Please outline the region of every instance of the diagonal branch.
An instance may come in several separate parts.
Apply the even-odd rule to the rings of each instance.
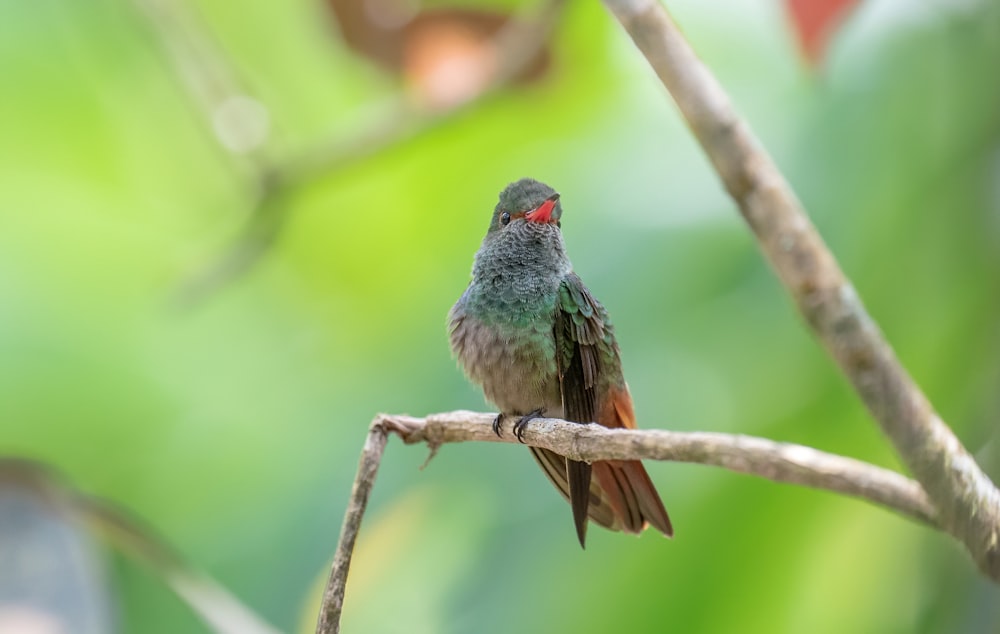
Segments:
[[[259,174],[268,170],[274,153],[273,140],[267,133],[267,109],[256,100],[216,41],[207,32],[193,7],[179,0],[131,0],[144,28],[160,47],[165,61],[174,73],[195,114],[224,155],[240,173],[241,177],[250,179],[256,188]],[[241,102],[255,105],[253,113],[232,106]]]
[[[584,425],[561,420],[539,418],[531,421],[525,428],[523,436],[528,445],[546,448],[573,459],[589,461],[613,459],[647,459],[707,464],[761,477],[774,481],[822,489],[869,501],[921,523],[938,528],[937,514],[918,483],[892,471],[850,458],[826,453],[807,447],[748,436],[706,432],[674,432],[653,429],[643,430],[609,429],[596,424]],[[518,443],[510,431],[498,438],[491,429],[495,414],[456,411],[420,417],[380,414],[371,423],[346,513],[330,577],[323,596],[316,634],[338,633],[348,571],[355,542],[389,433],[396,433],[408,444],[424,442],[430,446],[432,456],[442,444],[473,441]]]
[[[217,581],[193,567],[162,537],[151,527],[145,524],[122,508],[103,499],[75,492],[68,503],[95,531],[105,535],[118,550],[152,569],[160,578],[204,623],[214,634],[282,634],[279,630],[265,621]]]
[[[84,537],[101,536],[120,553],[147,567],[198,616],[209,630],[217,634],[280,634],[279,630],[268,623],[218,582],[197,569],[153,527],[112,501],[79,491],[48,465],[31,460],[0,455],[0,527],[0,557],[5,563],[0,569],[0,632],[12,632],[3,626],[12,622],[3,618],[5,604],[13,595],[15,607],[18,601],[18,588],[36,588],[54,599],[45,610],[51,609],[54,627],[31,628],[26,625],[16,631],[94,632],[94,621],[81,622],[78,603],[89,604],[97,587],[86,587],[104,583],[83,573],[93,562],[86,555],[89,543]],[[63,617],[75,618],[75,622],[63,628]],[[46,565],[57,560],[59,565]]]
[[[670,93],[739,208],[780,279],[817,337],[821,340],[937,508],[942,527],[965,545],[983,573],[1000,582],[1000,492],[975,462],[900,363],[897,357],[811,222],[784,177],[735,110],[720,84],[695,54],[663,6],[656,0],[604,0],[604,4],[620,21]]]

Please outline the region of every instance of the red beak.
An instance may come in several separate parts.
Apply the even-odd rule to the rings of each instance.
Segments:
[[[525,219],[532,222],[554,224],[558,222],[558,217],[552,216],[556,204],[560,197],[557,192],[545,200],[539,207],[525,214]]]

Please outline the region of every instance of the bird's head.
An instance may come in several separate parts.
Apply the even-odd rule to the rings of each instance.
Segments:
[[[489,232],[503,231],[513,226],[529,224],[551,226],[558,230],[562,211],[559,195],[554,189],[534,179],[524,178],[509,185],[501,192],[491,220]]]
[[[566,254],[560,224],[562,209],[558,193],[550,187],[534,179],[522,179],[509,185],[501,192],[492,216],[489,229],[475,258],[473,269],[474,281],[478,281],[492,289],[526,301],[530,298],[541,297],[554,292],[563,276],[572,269]]]

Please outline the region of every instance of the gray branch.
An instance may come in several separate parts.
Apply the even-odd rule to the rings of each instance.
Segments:
[[[707,432],[676,432],[654,429],[641,430],[609,429],[596,424],[584,425],[557,419],[535,419],[526,426],[523,436],[526,444],[546,448],[573,459],[589,461],[639,459],[685,462],[716,466],[782,483],[795,484],[842,494],[865,500],[932,527],[939,528],[935,510],[918,483],[892,471],[850,458],[831,454],[807,447],[748,436]],[[406,444],[427,443],[433,455],[442,444],[473,441],[518,443],[509,429],[500,438],[491,430],[495,414],[455,411],[420,417],[379,414],[371,424],[346,512],[329,580],[323,596],[316,634],[334,634],[338,632],[349,565],[362,519],[389,433],[398,434]]]
[[[919,484],[895,472],[860,461],[799,445],[777,442],[757,437],[711,432],[678,432],[659,429],[611,429],[595,424],[583,425],[558,419],[539,419],[528,424],[523,435],[526,444],[546,448],[573,459],[585,461],[642,459],[694,463],[721,467],[736,472],[759,476],[773,481],[822,489],[867,500],[925,524],[937,527],[936,514]],[[469,441],[518,442],[513,434],[505,430],[503,438],[497,437],[491,429],[495,414],[457,411],[430,415],[424,418],[383,414],[379,418],[388,429],[400,435],[407,444],[425,442],[435,451],[441,444]]]
[[[791,188],[706,66],[699,59],[658,0],[604,0],[604,4],[620,21],[670,93],[756,237],[764,253],[814,333],[822,341],[932,501],[943,528],[964,544],[983,573],[1000,582],[1000,493],[937,413],[902,365],[807,216]]]
[[[316,634],[334,634],[339,633],[347,577],[356,540],[387,441],[387,427],[377,418],[371,425],[362,453],[347,510],[345,514],[329,578],[323,594],[316,630]]]

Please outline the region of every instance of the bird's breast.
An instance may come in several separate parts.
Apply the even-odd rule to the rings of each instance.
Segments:
[[[543,316],[516,324],[485,319],[469,313],[457,304],[452,313],[450,323],[450,340],[452,349],[463,369],[470,379],[481,386],[486,397],[506,414],[526,414],[538,409],[545,409],[548,415],[561,416],[561,404],[551,319],[545,320]]]

